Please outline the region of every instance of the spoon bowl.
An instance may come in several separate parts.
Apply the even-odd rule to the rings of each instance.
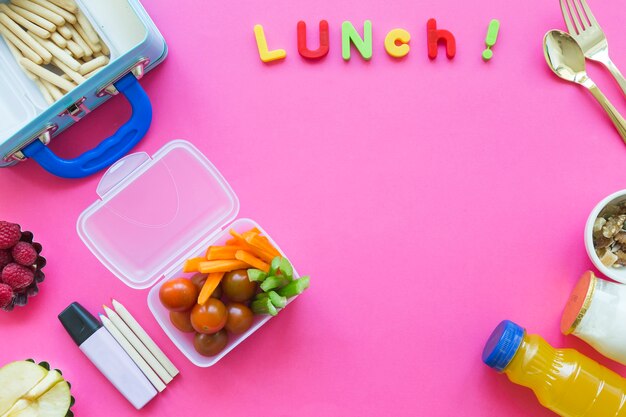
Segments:
[[[586,78],[585,56],[579,44],[567,33],[557,30],[551,30],[544,36],[544,54],[547,64],[558,77],[571,82],[579,83],[583,82]]]

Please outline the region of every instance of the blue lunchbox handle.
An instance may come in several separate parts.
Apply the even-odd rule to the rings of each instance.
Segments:
[[[23,149],[24,155],[37,161],[44,169],[57,176],[67,178],[83,178],[106,168],[129,152],[144,136],[149,129],[152,119],[152,106],[146,93],[133,74],[129,73],[114,84],[117,90],[125,96],[132,106],[132,115],[129,121],[122,126],[115,134],[104,140],[95,148],[86,152],[74,159],[64,159],[59,157],[38,139]]]

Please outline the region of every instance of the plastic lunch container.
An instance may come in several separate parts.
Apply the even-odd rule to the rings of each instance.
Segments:
[[[24,73],[10,52],[4,40],[0,39],[0,167],[6,167],[29,158],[35,160],[51,173],[63,177],[74,178],[86,176],[105,168],[130,151],[145,134],[151,123],[152,111],[149,99],[137,80],[164,60],[167,54],[167,47],[162,36],[138,0],[76,0],[77,4],[112,52],[110,63],[95,75],[68,93],[54,104],[48,105],[38,88]],[[131,102],[133,115],[114,135],[103,141],[95,148],[74,159],[60,159],[46,146],[50,139],[80,120],[119,91]]]
[[[623,284],[626,284],[626,267],[621,268],[607,267],[601,262],[595,251],[593,241],[593,229],[594,223],[601,211],[607,206],[613,204],[617,204],[626,201],[626,190],[621,190],[608,196],[598,203],[591,212],[585,225],[584,238],[586,250],[589,257],[596,268],[605,276]]]
[[[77,228],[80,237],[97,258],[114,274],[131,288],[144,289],[152,287],[148,296],[149,308],[165,332],[190,361],[201,367],[212,366],[269,320],[272,316],[256,316],[252,327],[242,335],[229,335],[229,342],[226,348],[215,357],[204,357],[196,352],[193,345],[194,334],[180,332],[170,323],[169,312],[160,304],[158,292],[162,284],[171,278],[194,275],[181,272],[184,262],[190,258],[204,255],[208,246],[225,244],[232,227],[240,233],[257,226],[283,256],[284,254],[271,238],[257,223],[249,219],[236,219],[239,209],[238,198],[224,178],[203,154],[189,142],[179,140],[168,143],[151,157],[142,152],[126,156],[109,168],[97,187],[98,200],[84,211],[78,219]],[[300,276],[294,271],[295,278]]]

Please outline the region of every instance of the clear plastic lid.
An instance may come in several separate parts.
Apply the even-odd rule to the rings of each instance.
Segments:
[[[179,267],[185,258],[185,254],[196,251],[235,218],[239,210],[239,201],[229,184],[204,155],[189,142],[178,140],[170,142],[150,158],[146,153],[137,153],[126,156],[111,167],[104,175],[97,189],[100,199],[85,210],[78,219],[77,228],[79,236],[99,260],[112,272],[130,287],[138,289],[148,288],[173,268]]]

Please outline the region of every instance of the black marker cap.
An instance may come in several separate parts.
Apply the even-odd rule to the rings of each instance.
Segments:
[[[64,327],[77,345],[79,346],[92,336],[96,331],[102,327],[102,324],[90,313],[82,306],[78,303],[74,302],[63,311],[58,317]]]

